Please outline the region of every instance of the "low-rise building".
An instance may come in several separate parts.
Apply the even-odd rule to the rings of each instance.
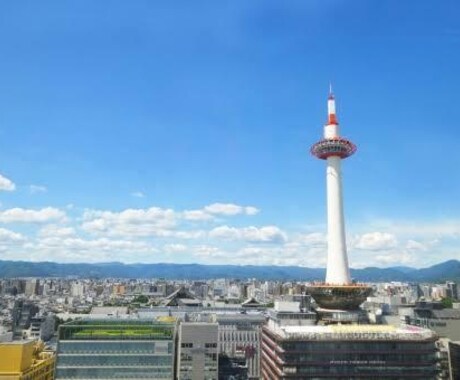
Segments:
[[[179,327],[177,354],[177,380],[218,380],[218,323],[182,322]]]
[[[54,367],[55,357],[53,352],[43,350],[44,346],[41,342],[33,340],[23,340],[19,341],[5,342],[0,343],[0,379],[9,380],[54,380]]]
[[[56,372],[56,379],[89,379],[136,378],[162,380],[174,380],[174,349],[176,322],[147,320],[123,319],[112,318],[107,320],[93,319],[72,321],[59,327],[58,336]]]
[[[262,325],[266,322],[265,316],[261,314],[237,313],[227,313],[225,314],[216,314],[213,319],[219,324],[219,352],[226,355],[229,359],[243,360],[246,364],[249,379],[258,379],[260,375],[260,337]]]

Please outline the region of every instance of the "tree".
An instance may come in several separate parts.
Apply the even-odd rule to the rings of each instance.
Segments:
[[[133,299],[132,303],[135,303],[144,304],[148,303],[149,299],[147,296],[143,295],[138,295],[137,297]]]
[[[441,299],[441,304],[442,304],[444,308],[452,308],[453,306],[453,299],[449,297],[446,297]]]

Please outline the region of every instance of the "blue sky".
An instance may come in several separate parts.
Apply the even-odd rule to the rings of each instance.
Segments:
[[[460,83],[460,33],[458,1],[405,1],[217,1],[56,1],[1,2],[0,7],[0,172],[4,178],[0,183],[0,258],[55,261],[192,262],[323,266],[325,262],[325,165],[308,154],[310,145],[321,137],[329,82],[334,84],[342,133],[358,144],[358,153],[344,163],[344,187],[350,261],[352,266],[428,265],[460,256],[460,172],[460,127],[457,94]]]

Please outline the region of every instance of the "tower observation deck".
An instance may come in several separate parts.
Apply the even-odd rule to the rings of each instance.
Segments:
[[[316,157],[327,162],[327,205],[328,249],[326,279],[325,283],[318,284],[311,286],[308,290],[319,306],[327,309],[348,310],[356,310],[369,294],[371,290],[368,286],[352,283],[349,270],[346,241],[343,205],[341,164],[342,160],[348,158],[356,152],[356,146],[349,140],[340,136],[339,131],[339,125],[336,114],[335,98],[331,88],[328,100],[328,120],[324,127],[324,137],[312,146],[310,152]]]

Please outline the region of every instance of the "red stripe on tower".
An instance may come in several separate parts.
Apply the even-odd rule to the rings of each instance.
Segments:
[[[328,98],[328,124],[331,125],[338,125],[338,120],[336,115],[335,98],[332,90],[332,86],[330,84],[330,90]]]

